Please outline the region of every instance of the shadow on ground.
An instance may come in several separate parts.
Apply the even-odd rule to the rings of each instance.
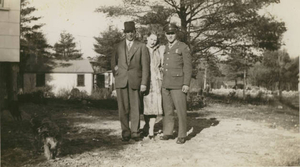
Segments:
[[[119,129],[111,129],[104,127],[108,123],[118,123],[118,114],[116,110],[101,109],[100,107],[94,108],[96,107],[80,104],[70,104],[60,103],[56,101],[55,103],[49,103],[46,105],[41,105],[30,103],[21,106],[24,115],[22,123],[11,120],[9,113],[1,114],[1,132],[2,130],[1,139],[1,166],[10,166],[35,165],[46,160],[43,155],[42,151],[36,154],[34,147],[34,135],[33,135],[30,123],[30,117],[35,113],[40,114],[46,112],[50,119],[57,124],[63,137],[60,154],[57,158],[73,157],[86,152],[92,152],[98,149],[113,150],[115,151],[122,150],[126,144],[132,144],[130,143],[123,143],[120,139],[119,133],[115,132]]]
[[[95,149],[109,149],[118,150],[122,149],[124,145],[121,141],[119,136],[114,129],[107,129],[103,126],[105,126],[105,122],[109,121],[113,121],[115,120],[110,118],[106,119],[105,117],[99,118],[95,116],[87,116],[91,118],[84,118],[85,114],[80,114],[75,117],[73,116],[69,116],[58,120],[58,124],[62,129],[62,133],[64,134],[61,151],[61,157],[85,153],[83,152],[91,151]]]
[[[203,129],[208,128],[212,126],[216,126],[220,123],[219,122],[216,118],[203,118],[209,116],[209,113],[197,112],[191,112],[193,113],[188,113],[188,131],[187,140],[190,140],[199,134]]]
[[[198,135],[203,129],[208,128],[212,126],[216,126],[219,124],[219,120],[218,120],[215,118],[211,118],[207,119],[206,117],[210,117],[208,116],[214,112],[212,111],[207,111],[203,109],[202,110],[194,111],[188,111],[187,116],[187,132],[188,130],[187,140],[190,140]],[[163,121],[160,121],[160,122],[156,124],[154,129],[156,133],[160,133],[163,129]],[[178,119],[175,115],[175,123],[174,132],[173,134],[175,138],[178,136]]]
[[[62,138],[60,153],[58,157],[62,159],[69,158],[73,159],[83,154],[88,155],[102,151],[111,151],[116,157],[120,156],[119,152],[125,148],[127,144],[133,144],[136,142],[129,142],[125,143],[121,141],[120,134],[120,125],[116,108],[109,109],[109,105],[114,106],[116,105],[102,102],[98,103],[94,102],[90,104],[83,104],[79,102],[50,101],[46,104],[41,104],[25,103],[21,105],[24,120],[20,123],[8,118],[9,114],[1,118],[1,128],[2,132],[1,139],[1,166],[15,166],[30,165],[35,166],[42,162],[46,161],[41,151],[37,154],[34,150],[34,137],[29,120],[33,114],[38,114],[45,115],[58,125]],[[190,140],[201,132],[203,129],[218,125],[219,121],[215,118],[208,118],[211,113],[211,111],[200,110],[202,111],[190,111],[187,116],[188,128],[189,133],[187,139]],[[162,120],[155,127],[155,131],[162,130]],[[175,130],[178,130],[178,119],[176,118]],[[176,131],[174,136],[177,136]]]

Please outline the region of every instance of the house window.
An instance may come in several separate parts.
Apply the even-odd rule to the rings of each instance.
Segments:
[[[45,74],[44,73],[42,74],[36,74],[36,87],[41,87],[45,86]]]
[[[0,0],[0,7],[4,7],[4,0]]]
[[[84,79],[84,74],[78,74],[77,77],[77,86],[85,86]]]

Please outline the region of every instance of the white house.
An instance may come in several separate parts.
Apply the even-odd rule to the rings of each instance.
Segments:
[[[100,64],[97,60],[96,58],[90,58],[90,62],[95,73],[94,74],[94,81],[95,89],[102,88],[107,88],[111,90],[114,90],[114,85],[115,79],[113,75],[112,70],[108,70],[108,71],[104,68],[102,68]]]
[[[114,78],[112,72],[112,70],[111,70],[104,72],[100,73],[96,73],[94,76],[95,81],[94,82],[98,89],[99,88],[110,88],[108,89],[113,90],[114,88]]]
[[[67,61],[57,60],[53,60],[42,66],[35,68],[31,68],[31,70],[24,73],[24,93],[33,91],[37,88],[46,86],[46,85],[51,87],[51,93],[52,91],[56,97],[66,92],[70,92],[73,88],[77,88],[81,91],[85,92],[89,95],[91,95],[93,88],[93,75],[94,71],[91,65],[88,60],[71,60]]]
[[[19,70],[20,54],[20,22],[21,0],[0,0],[0,111],[6,104],[6,99],[9,103],[18,101],[17,96],[17,78]]]

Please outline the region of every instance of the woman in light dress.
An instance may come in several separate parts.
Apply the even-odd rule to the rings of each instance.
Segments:
[[[145,94],[144,97],[143,101],[144,105],[143,111],[145,123],[144,129],[143,130],[145,135],[149,134],[149,139],[154,139],[154,126],[156,122],[160,121],[155,119],[161,119],[161,115],[163,114],[162,103],[161,87],[162,83],[162,72],[161,72],[163,60],[164,46],[159,46],[158,41],[158,36],[156,32],[150,32],[147,36],[147,41],[146,45],[148,48],[150,55],[150,82],[147,87],[148,89]]]

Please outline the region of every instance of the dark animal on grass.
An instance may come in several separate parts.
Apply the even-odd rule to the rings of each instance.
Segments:
[[[43,149],[44,153],[44,155],[48,160],[53,159],[58,155],[60,151],[60,147],[62,139],[59,128],[55,123],[48,118],[43,118],[35,116],[30,121],[35,137],[35,142],[34,144],[36,148],[36,151],[40,151],[41,147]]]

